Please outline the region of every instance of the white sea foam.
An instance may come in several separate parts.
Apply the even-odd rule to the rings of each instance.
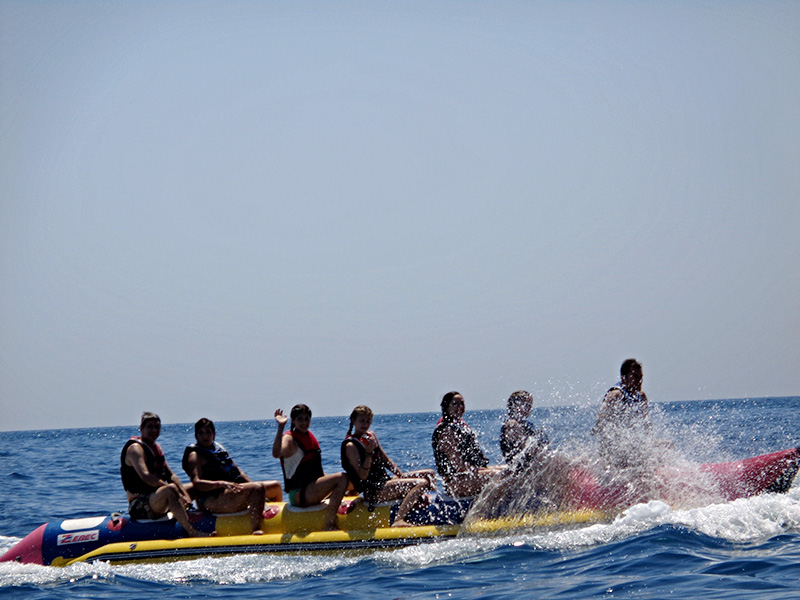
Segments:
[[[463,537],[394,550],[332,554],[288,555],[248,555],[218,558],[208,558],[153,564],[110,565],[102,562],[76,564],[63,568],[14,563],[0,563],[0,587],[56,584],[88,579],[111,580],[119,576],[145,581],[185,584],[204,582],[219,584],[257,583],[317,576],[365,561],[371,561],[395,568],[416,568],[468,560],[503,546],[521,546],[552,550],[576,550],[634,537],[659,526],[675,524],[715,538],[737,543],[757,542],[784,533],[800,531],[800,487],[794,486],[787,495],[770,494],[692,509],[673,509],[662,501],[652,501],[632,506],[609,523],[600,523],[573,529],[511,532],[497,537]],[[20,539],[13,537],[0,537],[0,547],[4,552]]]
[[[374,556],[375,561],[400,568],[420,567],[469,559],[477,554],[490,551],[498,547],[508,545],[506,537],[489,538],[483,537],[479,538],[459,537],[429,544],[408,547],[395,550],[382,552]]]
[[[16,587],[28,585],[37,586],[71,582],[83,579],[107,579],[113,577],[112,567],[104,563],[89,564],[85,563],[80,563],[63,568],[12,562],[0,563],[0,588],[7,587]]]
[[[749,542],[767,538],[791,531],[795,532],[800,530],[800,489],[793,487],[788,494],[782,495],[769,494],[750,498],[739,499],[728,503],[711,505],[700,509],[680,510],[670,514],[670,522],[688,527],[710,536],[736,542]]]
[[[121,576],[143,581],[179,584],[206,582],[221,584],[255,583],[320,575],[335,569],[354,564],[364,559],[363,555],[296,555],[286,556],[261,554],[218,558],[205,558],[164,563],[146,564],[112,565],[105,562],[79,563],[65,567],[49,567],[38,565],[11,563],[0,564],[0,587],[10,587],[64,583],[87,579],[106,580]]]
[[[187,583],[203,581],[221,584],[241,584],[307,577],[323,574],[332,570],[357,563],[364,558],[357,555],[288,555],[260,554],[218,558],[210,558],[155,564],[140,564],[122,565],[114,567],[116,573],[141,580],[177,583]]]
[[[144,581],[186,584],[205,582],[220,584],[256,583],[321,575],[336,569],[368,560],[396,568],[415,568],[466,560],[504,546],[527,546],[540,549],[563,550],[586,548],[632,537],[663,525],[679,525],[713,537],[737,543],[753,542],[791,531],[800,531],[800,490],[795,488],[787,495],[767,495],[687,510],[672,510],[665,502],[653,501],[630,507],[612,522],[565,530],[515,532],[492,538],[464,537],[388,551],[312,555],[249,555],[220,558],[209,558],[153,564],[110,565],[102,562],[76,564],[63,568],[13,563],[0,564],[0,587],[65,583],[84,579],[109,580],[122,576]]]
[[[18,542],[23,538],[9,536],[0,536],[0,556],[16,544]]]
[[[700,508],[672,510],[665,502],[652,501],[630,507],[610,523],[602,523],[575,529],[508,536],[509,543],[520,540],[535,547],[546,549],[572,549],[602,544],[634,536],[663,525],[676,525],[685,527],[715,538],[737,543],[755,542],[785,533],[800,531],[800,488],[794,486],[788,494],[770,494],[710,505]]]

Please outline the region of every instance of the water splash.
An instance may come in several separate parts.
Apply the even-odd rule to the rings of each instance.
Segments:
[[[685,424],[673,429],[656,416],[656,425],[646,428],[614,428],[612,444],[581,444],[569,440],[561,444],[561,448],[572,448],[572,453],[550,447],[540,450],[532,439],[519,455],[522,459],[510,465],[506,473],[488,484],[475,500],[465,522],[465,533],[503,534],[516,530],[561,527],[611,519],[628,507],[657,500],[674,509],[688,509],[707,506],[746,494],[745,487],[730,483],[714,469],[692,460],[674,443],[668,440],[669,433],[678,432],[684,449],[702,444],[707,448],[717,440],[703,425]]]

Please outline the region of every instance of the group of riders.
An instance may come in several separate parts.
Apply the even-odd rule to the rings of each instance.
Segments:
[[[212,536],[193,527],[186,509],[195,501],[199,509],[221,514],[249,511],[253,535],[260,535],[265,502],[282,502],[284,489],[291,505],[301,507],[313,506],[327,500],[324,530],[337,529],[338,508],[346,494],[359,494],[371,509],[378,503],[400,501],[392,527],[410,526],[406,518],[411,510],[425,505],[428,492],[435,489],[437,473],[441,477],[446,493],[453,497],[474,497],[489,483],[545,461],[549,442],[546,432],[528,421],[534,399],[528,391],[516,391],[508,398],[506,419],[501,428],[500,444],[506,465],[490,465],[474,432],[463,419],[465,404],[463,396],[455,391],[445,394],[441,402],[441,417],[433,432],[432,441],[436,470],[427,469],[405,472],[385,453],[372,427],[373,411],[362,404],[351,412],[349,430],[341,445],[342,472],[327,474],[323,471],[320,445],[310,429],[311,409],[303,403],[293,406],[288,417],[279,409],[275,411],[277,430],[272,449],[273,456],[280,461],[284,478],[283,486],[277,481],[252,481],[217,441],[214,423],[205,417],[195,423],[195,442],[186,447],[181,465],[191,481],[186,486],[171,469],[157,440],[162,426],[159,416],[151,412],[142,413],[139,436],[131,437],[121,450],[120,471],[132,519],[157,519],[170,512],[191,537]],[[620,382],[605,394],[593,431],[602,454],[611,466],[627,468],[632,454],[619,444],[630,430],[647,431],[651,428],[647,397],[642,390],[642,366],[633,358],[622,363]]]

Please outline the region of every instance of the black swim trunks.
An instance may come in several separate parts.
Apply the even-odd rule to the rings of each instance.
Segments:
[[[157,520],[164,515],[154,513],[149,503],[150,494],[144,494],[138,496],[130,501],[129,504],[128,511],[131,519],[136,520]]]

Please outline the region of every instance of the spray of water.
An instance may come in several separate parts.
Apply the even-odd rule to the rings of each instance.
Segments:
[[[529,440],[515,462],[501,475],[487,485],[475,499],[465,522],[464,533],[471,535],[481,533],[502,534],[510,531],[550,529],[611,519],[633,505],[657,500],[677,509],[694,508],[724,501],[726,496],[714,474],[688,458],[669,437],[670,431],[694,438],[697,443],[714,441],[705,433],[692,432],[688,427],[675,428],[652,425],[645,428],[614,428],[605,432],[606,437],[591,444],[570,440],[561,443],[559,449],[549,446],[542,448],[535,446],[536,440]]]

